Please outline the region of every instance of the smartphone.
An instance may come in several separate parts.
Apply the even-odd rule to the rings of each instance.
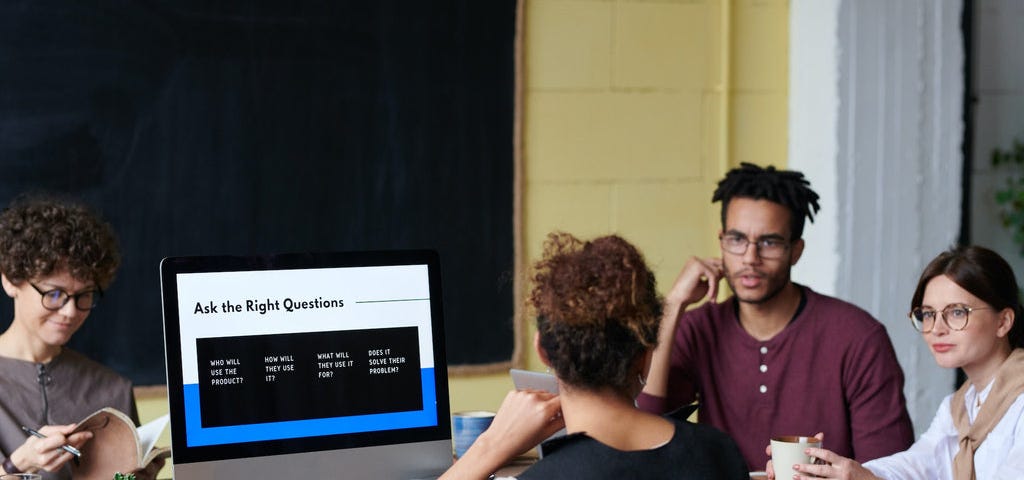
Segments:
[[[556,394],[559,393],[558,384],[556,378],[550,373],[539,372],[517,369],[512,368],[509,372],[516,390],[528,389],[545,391]]]

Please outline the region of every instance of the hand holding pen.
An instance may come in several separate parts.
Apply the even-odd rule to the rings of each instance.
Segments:
[[[41,470],[53,472],[60,470],[68,461],[73,459],[77,461],[81,452],[77,449],[94,436],[90,431],[74,432],[76,424],[67,425],[48,425],[37,430],[22,426],[22,429],[29,435],[25,442],[9,455],[3,469],[9,473],[16,473],[6,467],[10,466],[20,471],[33,472]]]
[[[72,455],[77,458],[81,458],[81,452],[77,449],[67,444],[62,444],[59,448]],[[21,429],[25,432],[35,437],[43,439],[47,438],[47,436],[33,429],[29,428],[25,426],[21,426]]]

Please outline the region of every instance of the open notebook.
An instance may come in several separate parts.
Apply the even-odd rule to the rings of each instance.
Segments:
[[[122,412],[113,408],[104,408],[93,413],[80,421],[75,431],[91,431],[94,437],[80,449],[82,453],[78,463],[72,463],[73,477],[77,480],[110,480],[116,472],[128,473],[141,469],[157,458],[165,458],[171,455],[171,447],[155,447],[156,442],[168,424],[169,416],[165,415],[140,427],[136,428],[131,418]]]

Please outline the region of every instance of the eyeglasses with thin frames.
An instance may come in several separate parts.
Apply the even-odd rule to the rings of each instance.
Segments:
[[[58,288],[45,291],[40,288],[31,282],[27,282],[41,295],[41,302],[44,308],[53,311],[59,310],[73,298],[75,307],[81,311],[87,311],[93,309],[102,295],[102,290],[98,288],[94,290],[89,290],[72,295],[63,290]]]
[[[720,243],[723,250],[735,255],[744,255],[751,244],[755,245],[757,255],[761,258],[770,260],[781,258],[789,248],[790,242],[780,238],[774,237],[766,237],[757,239],[752,241],[745,236],[732,233],[725,233],[720,235]]]
[[[950,330],[959,331],[964,330],[968,325],[970,313],[977,310],[981,310],[992,309],[992,307],[972,307],[962,304],[951,304],[939,311],[929,308],[925,308],[919,307],[912,310],[908,315],[915,329],[922,333],[928,333],[933,330],[936,322],[936,316],[939,315]]]

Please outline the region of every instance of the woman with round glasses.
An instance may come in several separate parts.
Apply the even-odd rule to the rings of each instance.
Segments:
[[[64,346],[89,316],[114,277],[120,262],[116,239],[111,227],[83,206],[40,197],[20,197],[0,213],[0,277],[4,291],[14,302],[14,315],[9,327],[0,336],[0,455],[3,473],[38,472],[46,479],[71,479],[70,461],[74,457],[61,446],[80,447],[93,436],[88,431],[71,434],[73,423],[103,407],[114,407],[128,414],[138,423],[132,387],[128,379]],[[40,438],[24,433],[22,426],[36,430],[47,438]]]
[[[823,465],[799,465],[798,470],[806,475],[798,478],[870,479],[1024,479],[1024,326],[1017,282],[1010,266],[995,252],[981,247],[971,246],[946,251],[933,260],[922,273],[911,303],[910,319],[914,327],[921,332],[937,363],[945,368],[962,368],[968,379],[959,390],[944,399],[929,428],[907,451],[861,464],[825,449],[809,449],[811,455],[828,463]]]

